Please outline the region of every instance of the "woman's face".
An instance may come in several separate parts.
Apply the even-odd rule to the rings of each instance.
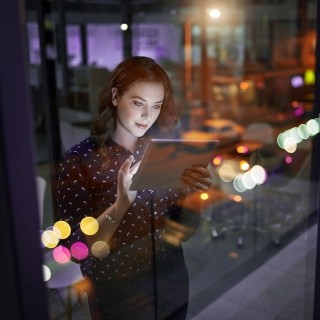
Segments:
[[[117,88],[112,88],[112,102],[117,108],[117,116],[116,120],[117,124],[116,129],[114,134],[118,136],[120,135],[124,138],[140,137],[144,135],[148,129],[152,126],[159,116],[164,98],[164,88],[162,84],[154,82],[155,83],[144,82],[136,82],[120,96],[118,92]]]

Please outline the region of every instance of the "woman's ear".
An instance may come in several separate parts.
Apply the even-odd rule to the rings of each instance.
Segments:
[[[111,90],[112,94],[112,102],[114,106],[117,106],[117,99],[118,89],[115,87],[114,87],[111,89],[112,91]]]

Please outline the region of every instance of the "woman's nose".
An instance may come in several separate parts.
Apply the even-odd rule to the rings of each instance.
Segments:
[[[143,117],[141,118],[147,119],[151,119],[152,115],[152,110],[150,108],[146,107],[147,108],[144,108],[141,116]]]

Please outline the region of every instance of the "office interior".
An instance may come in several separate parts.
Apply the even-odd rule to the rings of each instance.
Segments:
[[[1,211],[3,215],[4,271],[9,280],[4,286],[0,319],[90,319],[86,297],[86,284],[79,271],[79,266],[70,261],[54,260],[52,253],[59,243],[53,244],[43,236],[58,220],[55,202],[57,165],[63,155],[70,147],[90,134],[91,125],[96,115],[99,95],[108,77],[117,64],[125,58],[135,55],[149,56],[159,63],[171,77],[180,118],[178,124],[170,134],[181,139],[220,139],[210,166],[213,177],[213,187],[200,195],[201,208],[199,226],[191,239],[183,245],[190,279],[188,320],[267,319],[285,320],[290,319],[302,320],[320,319],[318,243],[320,126],[319,83],[319,10],[316,0],[183,0],[163,1],[141,0],[62,0],[48,1],[24,0],[1,4],[1,43],[6,44],[2,47],[0,94],[2,143],[1,152]]]

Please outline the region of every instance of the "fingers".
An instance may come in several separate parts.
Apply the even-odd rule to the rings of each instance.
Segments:
[[[134,175],[137,171],[141,163],[141,159],[140,161],[136,163],[136,164],[131,167],[129,171],[130,171],[130,174]]]
[[[208,190],[209,188],[212,184],[212,178],[208,169],[204,167],[200,166],[194,166],[190,169],[187,169],[184,173],[181,178],[181,182],[185,184],[186,186],[198,189],[199,190]]]

